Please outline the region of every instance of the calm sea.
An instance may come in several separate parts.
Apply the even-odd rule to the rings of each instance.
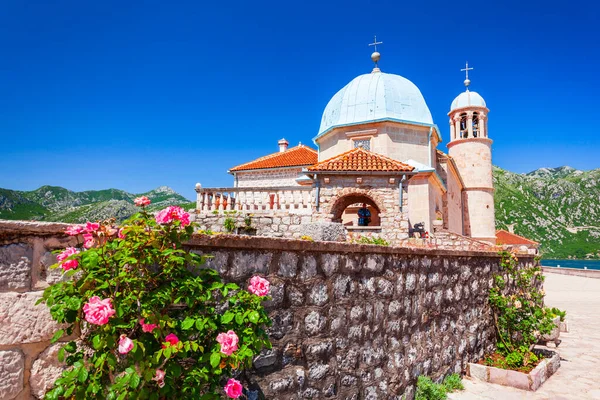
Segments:
[[[564,259],[566,260],[547,259],[549,260],[543,259],[541,262],[542,266],[551,267],[555,267],[560,266],[560,268],[568,268],[585,269],[600,270],[600,260],[572,260]]]

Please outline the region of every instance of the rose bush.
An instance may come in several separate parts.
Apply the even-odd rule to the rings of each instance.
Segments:
[[[147,399],[188,398],[201,399],[238,398],[243,395],[243,387],[236,378],[240,371],[250,366],[253,358],[265,347],[271,347],[265,328],[271,323],[262,305],[270,285],[264,278],[253,277],[249,284],[250,292],[233,283],[223,283],[215,270],[201,267],[205,258],[184,249],[182,244],[189,239],[194,229],[186,212],[178,207],[168,207],[153,217],[144,208],[151,202],[146,198],[139,198],[134,202],[143,209],[119,228],[110,221],[69,227],[65,232],[80,239],[81,244],[58,253],[58,265],[70,279],[55,284],[46,289],[41,300],[49,307],[52,317],[66,326],[53,336],[53,343],[65,335],[77,335],[78,339],[65,343],[58,353],[59,361],[65,361],[68,367],[46,395],[45,399]]]
[[[527,370],[533,368],[539,359],[532,350],[541,333],[550,333],[553,325],[551,317],[544,305],[544,292],[542,286],[544,279],[541,269],[538,265],[519,267],[516,254],[508,252],[501,252],[501,271],[494,275],[493,284],[489,293],[489,300],[492,308],[497,334],[497,354],[487,357],[486,364],[506,368]]]

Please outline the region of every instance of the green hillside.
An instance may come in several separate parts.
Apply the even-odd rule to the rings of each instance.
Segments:
[[[74,192],[61,187],[51,186],[43,186],[33,191],[16,191],[5,189],[0,189],[0,219],[52,221],[78,223],[114,217],[121,221],[135,213],[138,209],[133,202],[135,198],[143,195],[149,197],[152,203],[148,210],[154,211],[170,205],[178,205],[190,209],[194,204],[168,187],[162,186],[149,192],[138,194],[133,194],[117,189],[111,189],[92,191]]]
[[[584,259],[588,255],[600,253],[600,169],[589,171],[580,171],[570,167],[542,168],[527,174],[517,174],[494,167],[496,223],[498,229],[514,228],[514,232],[540,242],[543,255],[549,258],[565,258],[570,256]]]

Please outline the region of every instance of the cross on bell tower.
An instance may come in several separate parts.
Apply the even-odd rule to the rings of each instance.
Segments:
[[[381,56],[379,52],[377,50],[377,45],[379,44],[383,44],[383,42],[377,42],[376,35],[374,37],[374,42],[367,45],[370,46],[374,46],[374,51],[371,56],[372,61],[376,64],[372,72],[380,72],[380,70],[378,67],[378,60],[379,62]]]
[[[462,72],[463,70],[466,74],[466,78],[464,82],[465,86],[468,88],[469,84],[470,86],[470,81],[468,75],[468,73],[469,71],[475,69],[473,68],[469,68],[468,64],[468,60],[464,69],[461,69]]]

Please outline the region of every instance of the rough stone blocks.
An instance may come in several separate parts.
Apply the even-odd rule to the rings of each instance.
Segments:
[[[9,350],[7,351],[0,351],[0,399],[7,400],[14,399],[23,390],[24,366],[24,357],[20,350]]]
[[[40,342],[49,340],[60,327],[52,318],[45,304],[35,305],[36,301],[41,297],[42,292],[15,293],[0,293],[0,345],[9,345]]]

